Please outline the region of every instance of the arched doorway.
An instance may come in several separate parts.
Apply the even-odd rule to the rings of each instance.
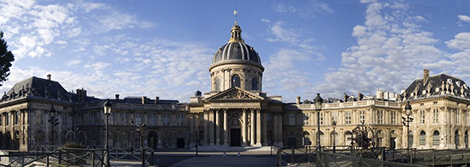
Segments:
[[[18,150],[19,150],[20,140],[20,133],[19,131],[15,131],[13,139],[13,148],[11,149]]]
[[[148,133],[148,147],[150,147],[154,149],[157,149],[157,141],[158,143],[157,133],[154,131],[152,131]]]
[[[229,132],[230,138],[229,136],[230,142],[230,146],[241,146],[241,141],[242,143],[241,137],[242,139],[241,130],[241,121],[238,119],[232,119],[230,122],[230,134]]]
[[[11,149],[11,140],[12,140],[11,136],[11,132],[9,130],[7,133],[6,131],[5,138],[5,145],[4,149]]]

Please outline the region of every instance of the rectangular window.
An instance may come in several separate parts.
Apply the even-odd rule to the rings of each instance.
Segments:
[[[337,121],[337,117],[336,114],[338,113],[334,112],[331,112],[331,116],[330,114],[331,118],[331,122],[336,121]]]
[[[295,125],[295,114],[293,113],[289,113],[288,116],[289,121],[289,125]]]
[[[320,125],[323,125],[324,123],[324,116],[322,112],[320,112]]]
[[[382,110],[377,110],[377,123],[379,124],[383,124],[383,117],[384,111]]]
[[[396,120],[397,112],[395,111],[391,111],[391,124],[397,124],[397,118]]]
[[[423,124],[425,123],[425,115],[426,115],[424,110],[420,110],[420,123]]]
[[[365,122],[365,112],[366,111],[363,110],[359,111],[359,123]]]
[[[307,114],[309,113],[303,113],[303,121],[304,125],[309,125],[309,118]]]
[[[179,126],[183,126],[184,122],[184,114],[180,113],[179,115],[178,113],[178,124]]]
[[[9,114],[7,113],[5,113],[5,124],[8,125],[9,125],[9,119],[10,121],[9,117]]]
[[[347,125],[351,124],[351,111],[346,111],[345,114],[345,124]]]
[[[157,114],[153,113],[151,114],[150,115],[150,120],[149,124],[152,125],[157,125],[156,116],[156,115]]]
[[[439,121],[439,111],[436,107],[434,110],[433,108],[433,123],[438,123]]]
[[[134,116],[136,126],[137,125],[141,125],[142,123],[142,114],[140,113],[136,113]]]
[[[460,113],[461,113],[459,109],[456,109],[456,123],[460,123]]]
[[[20,112],[19,111],[15,111],[13,114],[15,115],[13,115],[14,117],[14,124],[17,125],[19,124]]]
[[[62,115],[62,125],[66,126],[67,124],[67,118],[66,114],[62,114],[61,117]]]
[[[271,122],[272,120],[272,115],[270,114],[266,114],[266,118],[268,122]]]
[[[168,114],[163,114],[164,120],[163,121],[165,126],[169,126],[170,124],[170,115]]]

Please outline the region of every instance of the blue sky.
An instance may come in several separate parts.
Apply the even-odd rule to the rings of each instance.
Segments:
[[[374,94],[376,90],[399,92],[407,87],[414,79],[422,77],[422,69],[428,68],[431,74],[446,73],[470,82],[470,5],[470,1],[436,1],[432,0],[412,1],[376,1],[372,0],[352,1],[333,0],[279,1],[268,0],[258,1],[243,0],[237,1],[158,1],[150,0],[128,1],[117,0],[109,1],[97,1],[7,0],[0,3],[0,29],[16,58],[8,81],[4,82],[0,91],[7,91],[17,82],[35,76],[45,78],[48,73],[70,91],[80,88],[87,89],[89,95],[102,98],[113,98],[115,93],[124,96],[146,96],[152,98],[158,96],[163,99],[176,99],[186,103],[196,90],[210,91],[210,78],[208,70],[214,52],[229,40],[231,27],[235,20],[233,9],[238,11],[237,20],[243,31],[242,36],[260,55],[265,71],[263,77],[263,91],[271,95],[281,95],[285,102],[293,102],[298,94],[303,99],[313,99],[317,91],[324,97],[341,97],[344,92],[348,94]]]

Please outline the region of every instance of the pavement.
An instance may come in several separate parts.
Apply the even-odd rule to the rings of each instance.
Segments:
[[[167,150],[159,150],[153,154],[155,154],[155,161],[155,166],[162,167],[184,167],[188,166],[195,167],[237,167],[241,166],[246,167],[268,167],[276,166],[276,153],[273,149],[272,153],[271,151],[231,151],[227,152],[219,151],[198,151],[196,156],[196,151],[185,149],[169,149]],[[140,161],[136,161],[124,160],[116,161],[114,160],[110,162],[112,166],[123,167],[127,167],[142,166]]]

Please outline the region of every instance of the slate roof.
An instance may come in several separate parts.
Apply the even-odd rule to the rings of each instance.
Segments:
[[[417,98],[422,97],[426,97],[429,95],[438,95],[443,94],[443,89],[447,93],[457,96],[468,98],[470,94],[470,90],[467,84],[462,80],[458,78],[445,74],[438,74],[430,76],[425,82],[422,77],[421,79],[416,79],[401,95],[405,100],[411,97],[415,97]]]
[[[17,83],[7,92],[2,96],[1,101],[5,101],[22,97],[26,97],[27,95],[50,98],[69,101],[74,96],[66,91],[58,82],[50,80],[40,78],[32,76],[33,77]]]

